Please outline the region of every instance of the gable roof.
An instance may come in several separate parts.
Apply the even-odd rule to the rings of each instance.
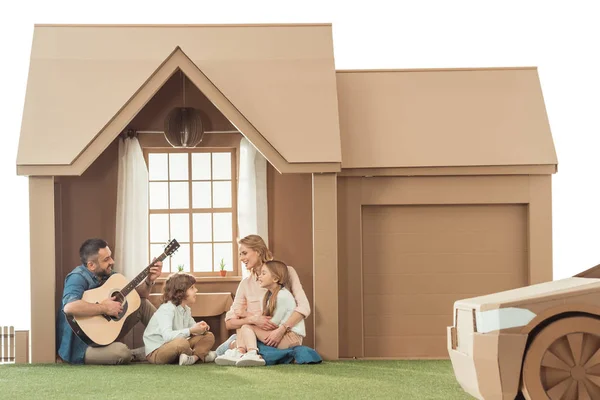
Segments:
[[[323,25],[149,26],[37,25],[35,29],[17,161],[21,173],[55,174],[81,174],[108,145],[166,81],[181,64],[186,64],[186,74],[202,90],[213,103],[220,102],[227,110],[221,110],[276,168],[292,172],[294,164],[301,165],[307,172],[338,171],[341,156],[331,24]],[[204,91],[212,89],[212,95]]]
[[[337,77],[343,168],[435,167],[557,165],[557,159],[536,68],[489,68],[491,69],[337,71]]]

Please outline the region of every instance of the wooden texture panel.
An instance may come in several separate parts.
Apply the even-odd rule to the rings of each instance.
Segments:
[[[267,189],[269,246],[275,257],[294,267],[299,277],[310,304],[314,313],[313,290],[313,246],[312,223],[312,178],[310,174],[280,174],[271,164],[267,164]],[[314,314],[312,313],[305,321],[307,335],[304,340],[303,344],[314,348]]]
[[[313,267],[314,281],[315,349],[327,360],[334,360],[339,358],[338,293],[337,204],[337,183],[335,174],[313,174]]]
[[[528,281],[527,222],[527,207],[523,205],[438,205],[434,206],[363,206],[363,237],[364,357],[431,358],[447,358],[446,339],[446,327],[452,325],[452,308],[455,300],[505,290],[526,285]]]
[[[55,361],[55,318],[56,314],[55,303],[55,287],[53,283],[55,278],[55,242],[54,237],[55,233],[54,200],[54,177],[29,177],[30,228],[30,249],[31,281],[31,347],[33,363],[51,363]]]

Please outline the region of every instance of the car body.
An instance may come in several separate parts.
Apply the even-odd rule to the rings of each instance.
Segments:
[[[600,317],[600,265],[572,277],[473,298],[456,301],[454,305],[453,326],[447,327],[448,350],[456,378],[466,392],[479,399],[514,399],[522,391],[526,398],[535,398],[527,389],[528,382],[530,392],[543,388],[535,393],[548,393],[551,389],[573,392],[577,397],[577,390],[583,392],[591,384],[583,377],[573,383],[565,380],[560,387],[556,388],[560,382],[549,382],[545,375],[559,372],[572,379],[579,361],[571,362],[560,370],[550,370],[545,361],[531,361],[525,364],[525,358],[530,353],[538,352],[543,357],[549,353],[550,346],[567,346],[576,339],[582,341],[581,329],[565,327],[565,322],[575,321],[578,317],[583,324],[592,323],[585,333],[593,335],[598,331],[598,345],[586,340],[590,354],[596,352],[600,355],[600,332],[595,324]],[[586,355],[584,360],[580,353],[574,359],[586,361],[591,355]],[[523,378],[526,370],[531,371],[527,380]],[[551,337],[560,327],[564,332]],[[562,329],[557,323],[562,320]],[[573,369],[569,377],[569,368]]]

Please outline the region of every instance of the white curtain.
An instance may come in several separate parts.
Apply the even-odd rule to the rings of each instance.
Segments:
[[[119,141],[118,174],[117,209],[115,255],[115,267],[129,279],[132,279],[148,265],[148,174],[141,147],[137,138],[128,138]]]
[[[257,234],[261,236],[268,245],[268,216],[267,193],[267,161],[246,138],[242,138],[240,145],[239,181],[238,196],[238,217],[239,239],[251,234]],[[244,277],[247,275],[245,267],[241,269]]]

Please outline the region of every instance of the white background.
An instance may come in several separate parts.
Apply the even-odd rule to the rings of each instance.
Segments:
[[[188,1],[105,1],[99,2],[75,1],[16,1],[3,4],[0,19],[0,129],[4,153],[0,160],[0,173],[3,184],[0,196],[2,260],[0,264],[0,325],[8,324],[22,330],[30,328],[28,187],[26,178],[16,176],[16,154],[24,101],[34,23],[258,23],[333,22],[334,52],[337,69],[419,68],[537,66],[559,161],[559,171],[553,178],[553,247],[555,280],[566,277],[600,263],[598,244],[600,225],[600,122],[600,22],[600,13],[592,7],[593,1],[443,1],[367,1],[354,3],[325,1]]]

